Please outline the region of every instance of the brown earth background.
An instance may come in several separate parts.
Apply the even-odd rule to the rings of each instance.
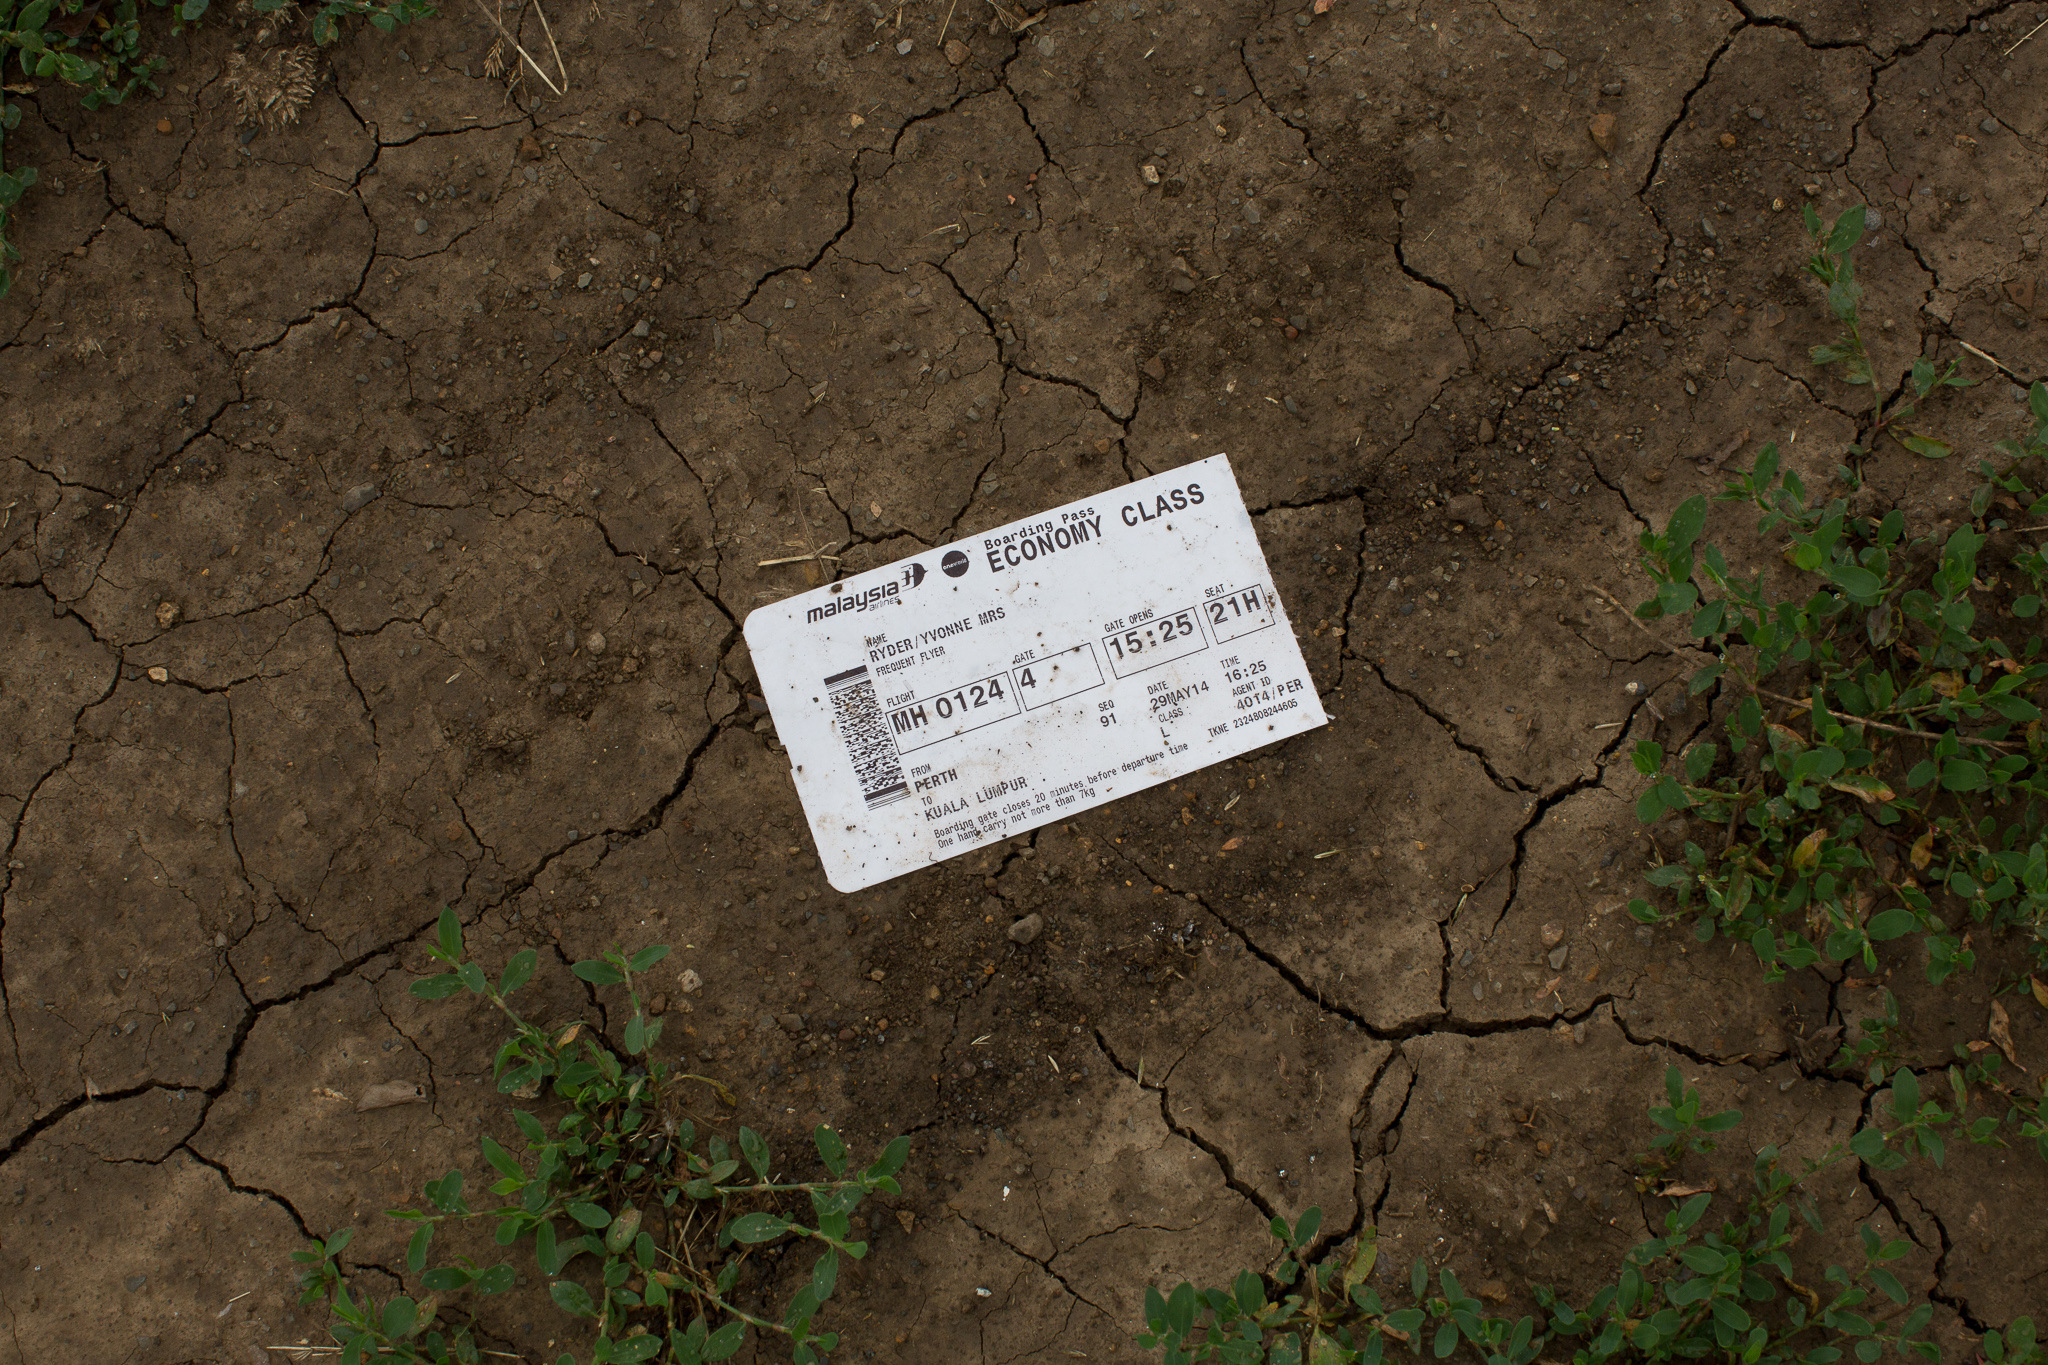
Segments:
[[[1728,1168],[1767,1140],[1810,1155],[1854,1129],[1871,1096],[1825,1040],[1872,1010],[1877,990],[1834,969],[1766,986],[1748,952],[1634,925],[1623,907],[1683,825],[1637,826],[1630,746],[1718,724],[1683,688],[1698,659],[1614,609],[1647,596],[1634,537],[1774,438],[1813,487],[1839,464],[1869,401],[1805,359],[1833,328],[1800,267],[1800,207],[1871,206],[1865,314],[1882,373],[1972,341],[2025,377],[2048,375],[2038,270],[2048,138],[2046,5],[1821,0],[1340,0],[1326,13],[1217,0],[1065,3],[1017,35],[988,4],[607,0],[552,15],[567,94],[486,76],[490,31],[474,10],[345,40],[297,126],[248,134],[221,79],[236,29],[172,40],[162,96],[93,115],[59,86],[26,94],[8,158],[41,168],[15,229],[25,259],[0,329],[0,816],[6,832],[0,1094],[0,1363],[262,1361],[262,1346],[325,1338],[292,1297],[288,1252],[344,1225],[370,1288],[391,1292],[405,1230],[380,1215],[511,1127],[481,1010],[409,997],[433,917],[453,905],[488,967],[538,947],[540,1018],[606,1020],[561,965],[617,943],[675,945],[649,982],[668,1054],[741,1090],[738,1113],[799,1164],[811,1125],[837,1124],[859,1152],[914,1134],[903,1196],[863,1210],[872,1249],[828,1314],[852,1361],[1132,1360],[1142,1287],[1268,1263],[1267,1219],[1321,1205],[1327,1241],[1376,1224],[1386,1267],[1451,1263],[1497,1312],[1532,1312],[1531,1282],[1581,1293],[1662,1215],[1631,1166],[1667,1063],[1748,1116]],[[826,887],[738,629],[749,610],[819,582],[818,550],[855,571],[1222,450],[1230,453],[1332,725],[1015,841],[849,897]],[[2048,1168],[2032,1151],[1953,1145],[1946,1168],[1837,1169],[1817,1191],[1829,1231],[1801,1254],[1848,1256],[1858,1220],[1906,1237],[1948,1359],[2043,1299]],[[1868,496],[1931,529],[1965,516],[1973,463],[2020,422],[2014,386],[1970,359],[1978,386],[1942,400],[1927,426],[1963,453],[1934,465],[1885,442],[1867,461]],[[1925,1066],[1983,1032],[1995,967],[1936,993],[1904,954],[1886,964]],[[489,1345],[536,1361],[576,1342],[575,1325],[531,1285],[481,1306]],[[1747,513],[1718,506],[1709,530],[1740,564],[1762,557]],[[2018,1059],[2048,1067],[2048,1013],[2014,1011]],[[425,1102],[357,1112],[367,1086],[416,1081]]]

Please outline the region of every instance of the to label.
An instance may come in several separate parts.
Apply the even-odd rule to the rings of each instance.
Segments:
[[[1327,722],[1226,457],[1218,455],[752,611],[744,633],[830,884],[847,893],[1013,836]]]

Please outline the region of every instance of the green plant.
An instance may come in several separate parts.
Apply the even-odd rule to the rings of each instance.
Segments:
[[[2023,629],[2010,644],[1995,630],[1999,602],[2018,620],[2038,613],[2047,563],[2040,548],[2020,545],[2001,567],[1986,562],[1986,548],[2005,523],[1959,526],[1943,540],[1907,540],[1904,514],[1854,516],[1843,498],[1811,503],[1795,473],[1779,472],[1776,446],[1766,444],[1752,468],[1720,496],[1759,506],[1758,535],[1782,534],[1786,562],[1808,580],[1806,596],[1777,600],[1759,572],[1738,577],[1716,546],[1700,543],[1707,503],[1688,498],[1663,530],[1644,532],[1640,544],[1658,595],[1636,609],[1640,618],[1683,617],[1695,644],[1715,657],[1689,684],[1695,694],[1719,686],[1736,699],[1726,716],[1727,755],[1710,739],[1690,744],[1668,774],[1662,745],[1638,743],[1633,762],[1654,783],[1637,802],[1645,824],[1677,811],[1726,829],[1715,854],[1688,840],[1679,860],[1652,870],[1649,881],[1672,892],[1676,908],[1659,912],[1639,898],[1630,908],[1643,921],[1690,917],[1702,941],[1718,933],[1743,937],[1774,972],[1831,959],[1876,966],[1876,943],[1923,934],[1934,982],[1975,962],[1963,931],[1969,921],[2022,935],[2037,958],[2048,960],[2048,842],[2044,842],[2044,740],[2034,693],[2048,676],[2038,633]],[[2018,472],[2048,440],[2048,387],[2037,384],[2029,398],[2036,429],[2012,467],[1991,470],[1971,510],[1980,523],[1998,494],[2035,516],[2048,510]],[[1880,864],[1872,849],[1900,850]]]
[[[1833,1365],[1850,1352],[1867,1365],[1887,1352],[1938,1361],[1938,1348],[1921,1336],[1933,1318],[1932,1304],[1915,1300],[1889,1265],[1909,1252],[1911,1244],[1859,1227],[1860,1265],[1825,1268],[1826,1296],[1794,1278],[1795,1215],[1819,1232],[1823,1223],[1805,1188],[1819,1173],[1852,1158],[1890,1169],[1911,1154],[1940,1155],[1933,1131],[1949,1118],[1921,1097],[1913,1073],[1901,1070],[1880,1099],[1894,1126],[1866,1126],[1795,1173],[1776,1147],[1766,1146],[1754,1158],[1750,1190],[1731,1219],[1715,1226],[1706,1219],[1715,1194],[1688,1189],[1670,1194],[1661,1234],[1631,1248],[1613,1278],[1579,1308],[1543,1286],[1533,1290],[1543,1316],[1489,1317],[1448,1266],[1432,1277],[1419,1256],[1404,1283],[1374,1286],[1378,1252],[1375,1227],[1362,1227],[1347,1256],[1318,1257],[1313,1244],[1322,1216],[1312,1207],[1293,1228],[1275,1217],[1271,1231],[1282,1243],[1281,1259],[1268,1277],[1243,1270],[1228,1289],[1148,1288],[1140,1347],[1161,1351],[1166,1365],[1215,1360],[1237,1365],[1377,1365],[1391,1349],[1441,1360],[1462,1356],[1492,1365],[1526,1365],[1553,1350],[1570,1348],[1574,1365],[1705,1359],[1744,1365]],[[1670,1136],[1728,1131],[1740,1120],[1736,1111],[1700,1116],[1699,1095],[1673,1067],[1666,1071],[1668,1107],[1652,1107],[1662,1148]],[[1987,1358],[2009,1365],[2047,1361],[2024,1317],[1983,1344]]]
[[[1861,284],[1857,281],[1850,253],[1864,236],[1867,214],[1860,204],[1847,210],[1832,223],[1824,226],[1811,203],[1803,207],[1803,221],[1815,250],[1804,268],[1826,286],[1826,305],[1843,328],[1835,342],[1811,347],[1810,359],[1822,367],[1845,361],[1843,378],[1851,384],[1875,386],[1874,366],[1860,327]],[[1888,409],[1882,394],[1874,395],[1867,439],[1874,443],[1882,432],[1913,414],[1935,389],[1948,386],[1966,387],[1975,382],[1957,377],[1955,361],[1938,374],[1931,362],[1916,358],[1902,388],[1911,385],[1911,397],[1901,394]],[[1930,458],[1943,458],[1952,453],[1949,445],[1920,433],[1898,434],[1899,441],[1915,453]]]
[[[770,1149],[753,1129],[739,1129],[737,1157],[717,1134],[700,1134],[678,1099],[682,1082],[702,1082],[732,1101],[718,1083],[647,1058],[663,1022],[647,1016],[632,980],[668,953],[662,945],[574,963],[573,974],[594,987],[624,986],[631,1015],[622,1031],[624,1061],[581,1022],[551,1033],[520,1016],[505,1001],[536,972],[535,951],[517,952],[496,984],[465,953],[460,922],[444,909],[430,954],[448,970],[412,982],[413,995],[436,1000],[464,991],[488,999],[512,1024],[493,1067],[501,1093],[534,1096],[545,1084],[560,1105],[552,1125],[524,1109],[512,1112],[526,1145],[519,1155],[485,1135],[482,1154],[498,1175],[490,1207],[471,1208],[459,1168],[425,1184],[424,1207],[389,1210],[389,1216],[415,1224],[405,1262],[430,1297],[394,1297],[380,1306],[350,1290],[339,1259],[350,1238],[346,1229],[300,1253],[302,1302],[329,1301],[344,1365],[375,1359],[428,1363],[478,1359],[468,1324],[435,1326],[446,1314],[439,1295],[502,1293],[517,1282],[510,1262],[481,1267],[468,1258],[428,1270],[427,1255],[440,1228],[489,1219],[501,1248],[531,1237],[534,1260],[559,1308],[594,1322],[593,1365],[656,1360],[682,1365],[726,1359],[739,1349],[749,1328],[788,1337],[795,1365],[812,1365],[838,1344],[838,1333],[819,1330],[815,1320],[835,1288],[841,1256],[863,1258],[867,1243],[851,1240],[851,1214],[872,1193],[895,1193],[910,1141],[897,1137],[868,1168],[849,1175],[848,1151],[835,1131],[820,1125],[812,1138],[829,1179],[791,1182],[772,1178]],[[779,1321],[743,1309],[735,1290],[753,1247],[785,1246],[805,1238],[824,1247]],[[785,1216],[793,1196],[810,1199],[811,1225]],[[567,1269],[587,1254],[589,1272],[573,1279]],[[735,1180],[743,1160],[753,1178]]]
[[[168,10],[172,35],[202,20],[212,0],[95,0],[0,0],[0,85],[4,85],[8,65],[17,66],[21,76],[35,80],[55,79],[80,90],[80,101],[88,110],[121,104],[138,89],[161,94],[155,79],[167,62],[146,47],[142,21],[149,9]],[[314,42],[324,47],[339,39],[342,21],[359,16],[383,32],[437,13],[429,0],[322,0],[311,12],[307,28]],[[4,135],[18,127],[20,111],[0,88],[0,298],[12,289],[11,263],[20,259],[7,234],[8,221],[24,192],[38,181],[33,166],[7,170]],[[252,0],[252,12],[266,17],[286,10],[291,0]]]

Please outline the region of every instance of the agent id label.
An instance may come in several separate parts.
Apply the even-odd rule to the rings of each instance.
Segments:
[[[848,893],[1021,833],[1327,723],[1226,456],[1218,455],[752,611],[743,629],[829,882]]]

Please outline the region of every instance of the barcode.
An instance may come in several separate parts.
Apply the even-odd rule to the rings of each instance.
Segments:
[[[898,751],[867,668],[863,666],[824,679],[834,712],[834,725],[854,766],[856,778],[870,810],[909,796],[909,786],[905,783]]]

